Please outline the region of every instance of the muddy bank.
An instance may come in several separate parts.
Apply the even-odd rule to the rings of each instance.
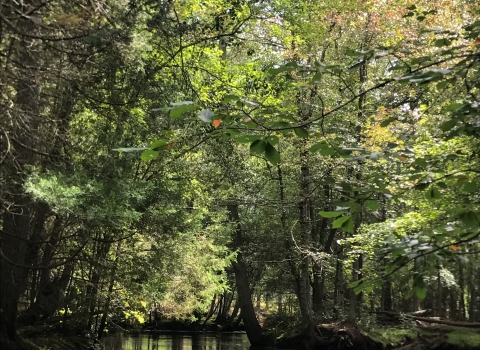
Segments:
[[[383,344],[362,333],[357,327],[343,322],[337,322],[339,323],[322,324],[317,326],[315,339],[306,339],[304,336],[300,335],[290,338],[278,340],[275,344],[275,347],[284,349],[313,350],[319,349],[326,350],[352,349],[367,350],[384,350],[388,348]]]
[[[299,335],[291,338],[278,340],[274,345],[276,348],[306,350],[348,350],[352,349],[367,350],[391,350],[395,349],[400,350],[480,350],[480,330],[448,329],[441,328],[425,329],[418,330],[416,337],[404,337],[401,341],[389,342],[384,340],[380,340],[373,336],[369,336],[355,326],[342,322],[337,323],[323,324],[317,326],[316,333],[316,338],[312,341],[307,341],[305,337]]]
[[[85,333],[78,333],[71,331],[63,330],[53,326],[36,326],[19,329],[17,342],[13,342],[9,340],[3,339],[0,340],[0,350],[41,350],[45,349],[54,350],[102,350],[102,348],[99,341],[91,337]]]

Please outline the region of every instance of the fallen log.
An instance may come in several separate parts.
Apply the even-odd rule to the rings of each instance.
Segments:
[[[459,327],[472,328],[476,328],[480,329],[480,323],[461,322],[457,321],[445,320],[433,318],[417,316],[417,315],[410,313],[404,313],[406,314],[396,312],[386,311],[373,311],[372,313],[389,315],[399,317],[401,316],[413,319],[419,321],[429,323],[433,323],[446,325]]]
[[[460,327],[471,328],[475,328],[480,329],[480,323],[477,323],[463,322],[446,320],[436,319],[426,317],[422,317],[410,315],[407,315],[407,317],[411,317],[416,320],[419,321],[423,322],[440,324],[453,326]]]

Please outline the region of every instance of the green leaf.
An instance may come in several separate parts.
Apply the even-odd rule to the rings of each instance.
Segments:
[[[478,231],[474,230],[476,231],[470,231],[462,232],[460,235],[461,238],[465,240],[468,240],[473,238],[477,236],[478,235]]]
[[[335,154],[338,152],[335,149],[331,148],[324,148],[320,150],[320,154],[324,156],[330,156]]]
[[[425,288],[418,287],[414,287],[414,290],[416,295],[420,300],[424,300],[426,298],[427,292]]]
[[[267,142],[265,148],[265,156],[269,162],[276,166],[280,161],[280,154],[274,146]]]
[[[393,117],[391,117],[381,122],[380,125],[382,127],[386,127],[393,122],[397,121],[397,119]]]
[[[350,221],[350,216],[343,216],[333,221],[332,226],[332,228],[341,228],[343,224],[345,224],[349,219]]]
[[[476,183],[472,182],[467,182],[463,184],[463,191],[467,192],[468,193],[473,193],[477,191],[478,187]]]
[[[158,151],[155,151],[151,149],[148,149],[141,153],[141,159],[145,162],[149,161],[150,160],[154,160],[158,157],[159,153]]]
[[[446,110],[449,111],[453,111],[458,109],[463,106],[463,103],[459,103],[456,102],[452,103],[446,107]]]
[[[361,281],[362,280],[357,280],[359,281],[355,281],[348,284],[349,289],[350,288],[354,288],[358,286]]]
[[[325,178],[323,182],[324,184],[328,184],[330,185],[335,184],[335,179],[333,177],[329,176]]]
[[[274,128],[289,128],[293,126],[289,123],[284,121],[272,121],[274,122],[269,122],[264,125]]]
[[[426,194],[426,198],[429,199],[439,199],[441,198],[441,194],[438,189],[437,187],[433,186],[431,188],[427,190]]]
[[[271,68],[267,70],[267,73],[271,75],[276,75],[283,72],[290,72],[298,68],[298,64],[295,62],[290,62],[286,64],[275,68]]]
[[[445,182],[441,181],[440,182],[436,182],[436,185],[441,188],[443,189],[447,189],[448,187],[448,186]]]
[[[414,161],[414,163],[418,165],[423,168],[426,168],[427,167],[427,163],[425,159],[423,158],[416,158]]]
[[[181,101],[183,102],[171,103],[172,107],[169,107],[170,111],[170,117],[174,118],[178,118],[182,116],[183,113],[195,110],[196,106],[193,101]]]
[[[365,203],[366,207],[373,211],[378,210],[380,206],[376,200],[366,200]]]
[[[315,73],[313,77],[311,79],[311,83],[316,84],[317,84],[321,83],[322,79],[322,74],[320,73]]]
[[[355,57],[363,55],[357,51],[350,49],[349,48],[346,52],[346,55],[351,57]]]
[[[354,222],[351,217],[342,225],[342,228],[345,232],[354,233]]]
[[[309,135],[307,130],[305,128],[297,127],[298,128],[294,128],[294,131],[297,136],[303,138],[308,138]]]
[[[168,143],[164,140],[159,139],[154,141],[150,144],[150,149],[157,149],[157,150],[161,148],[162,146],[166,146],[167,144]]]
[[[321,211],[320,210],[319,215],[325,218],[332,218],[337,217],[345,213],[341,212],[327,212]]]
[[[358,69],[364,65],[365,65],[366,61],[364,60],[360,62],[359,62],[347,69],[347,72],[351,73],[352,72]]]
[[[465,225],[469,226],[478,227],[480,224],[480,217],[477,217],[477,215],[475,212],[468,210],[470,211],[465,211],[460,215],[460,219],[462,220]]]
[[[414,186],[414,189],[417,190],[422,190],[426,189],[429,185],[429,183],[423,182],[424,183],[419,183]]]
[[[223,97],[223,103],[228,103],[233,101],[237,101],[241,98],[239,96],[231,94],[228,94]]]
[[[328,148],[329,148],[329,144],[324,141],[322,141],[320,142],[315,144],[309,148],[309,151],[313,153],[321,149]]]
[[[266,141],[274,146],[278,144],[279,142],[279,138],[277,136],[271,135],[273,136],[270,136],[265,139]]]
[[[438,47],[448,46],[452,43],[451,40],[444,38],[440,39],[435,40],[435,46]]]
[[[208,123],[212,122],[215,113],[209,109],[204,109],[198,113],[198,117],[204,122]]]
[[[372,285],[366,285],[364,288],[364,293],[368,294],[372,293],[373,289],[374,286]]]
[[[441,89],[442,89],[448,85],[450,81],[448,80],[444,80],[440,82],[436,85],[436,88],[440,90]]]
[[[257,135],[241,135],[243,136],[236,137],[235,140],[240,143],[250,143],[256,140],[258,140],[262,138],[261,136]]]
[[[264,140],[255,140],[250,146],[250,151],[252,154],[256,154],[259,155],[265,153],[266,143]]]
[[[452,129],[457,124],[457,120],[455,119],[451,119],[445,122],[440,125],[440,129],[444,132],[446,132]]]
[[[229,134],[231,136],[239,135],[241,132],[241,131],[237,129],[227,128],[226,130],[225,128],[225,132]]]

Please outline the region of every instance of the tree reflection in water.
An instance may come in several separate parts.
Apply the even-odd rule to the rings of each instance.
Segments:
[[[249,349],[250,345],[245,334],[215,334],[193,333],[182,333],[155,335],[137,335],[139,336],[125,335],[121,333],[105,337],[101,340],[105,350],[244,350]]]

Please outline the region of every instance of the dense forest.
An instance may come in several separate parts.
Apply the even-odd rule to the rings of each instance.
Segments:
[[[22,328],[48,324],[98,337],[113,329],[161,328],[158,324],[174,322],[202,329],[208,326],[245,330],[252,345],[273,345],[279,338],[300,337],[303,348],[315,348],[322,338],[318,325],[338,322],[369,330],[387,323],[457,325],[480,329],[480,4],[473,0],[406,1],[232,0],[0,0],[0,348],[22,348]]]

